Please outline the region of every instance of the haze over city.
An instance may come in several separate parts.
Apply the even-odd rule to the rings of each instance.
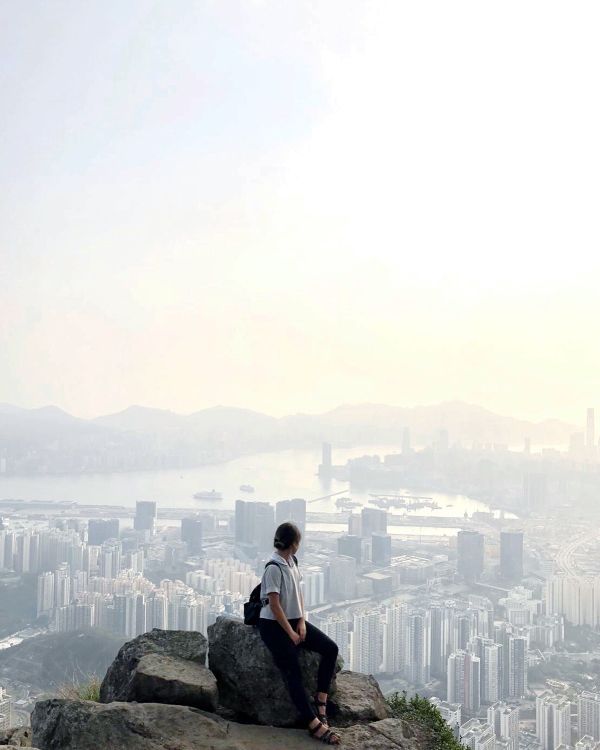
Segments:
[[[499,750],[600,750],[600,295],[600,139],[600,7],[597,3],[355,0],[198,0],[193,2],[0,0],[0,675],[0,746],[61,750],[119,745],[137,750],[308,748],[317,740],[361,750]]]
[[[0,40],[3,52],[0,182],[4,196],[0,208],[0,399],[26,408],[54,404],[84,418],[117,411],[135,403],[187,412],[223,403],[273,414],[324,411],[343,403],[427,404],[459,398],[517,418],[577,420],[600,391],[598,348],[593,345],[598,319],[598,226],[591,208],[598,204],[599,104],[595,95],[597,5],[505,2],[501,8],[474,2],[446,4],[253,2],[42,4],[5,2],[0,5]]]

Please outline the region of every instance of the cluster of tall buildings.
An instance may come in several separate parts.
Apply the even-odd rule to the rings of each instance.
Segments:
[[[460,530],[457,537],[457,571],[467,582],[474,582],[480,579],[484,571],[485,555],[485,538],[483,534],[474,530]],[[523,531],[500,531],[500,557],[499,574],[501,579],[510,582],[516,582],[521,580],[524,574],[523,557]]]
[[[245,556],[249,560],[255,560],[266,556],[273,548],[274,531],[277,526],[286,521],[290,521],[296,524],[304,536],[306,527],[306,500],[299,498],[277,502],[275,505],[267,502],[237,500],[235,507],[235,544],[237,553]]]

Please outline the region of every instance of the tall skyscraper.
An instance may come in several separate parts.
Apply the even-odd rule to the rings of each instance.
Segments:
[[[407,626],[408,610],[406,604],[400,601],[394,601],[386,608],[383,627],[383,671],[390,674],[398,674],[404,671],[407,660]]]
[[[235,514],[235,536],[236,546],[243,549],[250,557],[264,556],[272,549],[275,529],[274,507],[268,503],[237,500]]]
[[[484,536],[476,531],[464,529],[458,532],[457,541],[457,572],[464,577],[466,581],[472,582],[479,579],[484,569]]]
[[[511,581],[520,581],[523,577],[523,537],[524,535],[522,531],[502,531],[500,534],[500,574],[503,579]]]
[[[331,444],[326,442],[322,444],[322,458],[321,463],[318,470],[319,475],[325,478],[331,477],[332,471],[332,448]]]
[[[580,738],[587,735],[600,742],[600,694],[587,691],[583,691],[578,698],[578,733]]]
[[[338,538],[338,542],[337,546],[339,555],[343,555],[352,557],[360,564],[362,560],[362,540],[359,536],[347,535],[343,535]]]
[[[391,535],[376,532],[371,535],[371,559],[373,564],[386,567],[390,565],[391,561]]]
[[[293,522],[300,530],[304,538],[306,527],[306,501],[301,498],[292,498],[294,499],[280,501],[276,503],[275,510],[275,522],[277,526],[284,522],[289,521]]]
[[[449,656],[447,674],[447,699],[449,703],[458,703],[462,704],[465,715],[474,716],[480,709],[480,659],[467,651],[456,651]]]
[[[509,651],[508,667],[509,671],[508,680],[508,697],[518,699],[524,698],[528,690],[527,671],[527,639],[523,636],[517,636],[511,635],[509,639],[508,647]]]
[[[370,538],[374,532],[375,533],[387,534],[387,513],[385,510],[376,508],[362,508],[361,515],[361,533],[363,538]]]
[[[441,604],[435,604],[430,609],[431,635],[431,671],[434,676],[440,678],[446,675],[450,640],[450,616],[447,608]]]
[[[480,692],[481,702],[485,704],[497,703],[502,696],[503,669],[502,646],[493,642],[493,640],[480,636],[476,636],[469,642],[469,651],[477,656],[480,660]]]
[[[88,525],[88,544],[96,545],[100,545],[109,539],[119,539],[119,518],[114,519],[90,519]]]
[[[586,436],[586,448],[590,451],[595,449],[595,417],[594,408],[588,408],[587,411]]]
[[[402,435],[402,454],[406,454],[410,453],[411,447],[411,443],[410,428],[408,427],[404,427]]]
[[[405,670],[407,678],[413,685],[423,685],[430,681],[431,640],[430,613],[425,610],[409,611],[406,619],[407,627],[406,647],[407,661]]]
[[[536,728],[537,736],[543,750],[556,750],[561,745],[567,746],[571,744],[570,709],[570,699],[546,693],[536,698]]]
[[[356,590],[356,570],[357,564],[355,558],[343,555],[338,555],[331,558],[329,562],[329,599],[335,601],[345,600],[354,597]]]
[[[134,520],[134,530],[148,532],[152,535],[154,534],[157,515],[157,506],[156,502],[150,501],[138,501],[136,504],[136,512]]]
[[[193,555],[200,553],[202,551],[203,539],[203,523],[201,519],[193,516],[191,517],[183,518],[181,522],[181,540],[187,544],[189,553]]]

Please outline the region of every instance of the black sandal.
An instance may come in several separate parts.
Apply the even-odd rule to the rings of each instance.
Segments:
[[[321,722],[324,726],[329,727],[329,722],[327,714],[327,701],[323,702],[318,699],[317,694],[314,697],[314,704],[317,708],[317,717]],[[325,712],[321,713],[319,709],[321,707],[325,707]]]
[[[308,730],[309,734],[315,739],[329,745],[339,745],[342,739],[320,721],[317,725],[311,729],[309,726]],[[325,726],[326,731],[321,735],[317,735],[317,732]]]

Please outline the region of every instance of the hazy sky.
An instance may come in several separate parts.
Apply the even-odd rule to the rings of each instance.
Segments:
[[[53,402],[83,417],[118,410],[134,402],[188,412],[221,403],[276,413],[325,410],[340,403],[368,401],[407,405],[459,398],[529,419],[553,416],[582,421],[585,406],[600,406],[600,96],[600,7],[597,2],[417,2],[165,0],[161,2],[0,0],[0,400],[31,407]]]

